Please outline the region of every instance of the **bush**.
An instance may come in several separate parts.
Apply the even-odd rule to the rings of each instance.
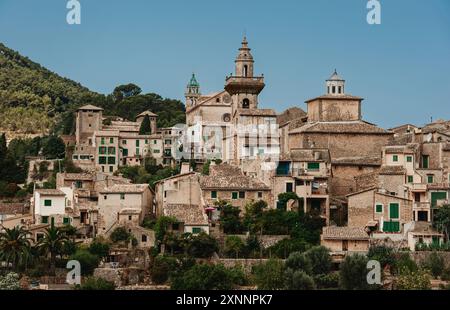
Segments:
[[[379,261],[383,269],[386,265],[393,266],[395,265],[395,257],[393,249],[390,247],[382,245],[378,246],[373,246],[369,248],[369,251],[367,255],[370,261],[371,260],[375,260]]]
[[[367,276],[368,272],[367,265],[368,260],[366,256],[358,254],[348,255],[342,263],[340,267],[340,288],[348,290],[364,290],[374,288],[367,283]]]
[[[225,241],[225,250],[224,248],[225,253],[228,257],[237,258],[239,258],[239,254],[244,250],[244,243],[240,237],[236,236],[228,236]]]
[[[298,252],[294,252],[286,259],[285,263],[285,267],[288,268],[292,269],[294,271],[304,271],[306,274],[311,275],[313,270],[313,266],[311,260],[303,253]]]
[[[150,274],[153,284],[163,284],[168,281],[170,276],[170,272],[177,268],[177,261],[175,258],[167,256],[158,256],[154,258],[154,259],[150,267]]]
[[[431,289],[431,278],[429,274],[422,270],[417,270],[419,271],[413,272],[405,269],[400,272],[400,274],[397,279],[396,285],[396,289],[401,290],[427,290]]]
[[[110,246],[108,242],[99,238],[97,238],[90,244],[89,248],[89,252],[101,258],[103,258],[109,255]]]
[[[9,273],[4,276],[1,276],[0,274],[0,290],[18,290],[20,289],[19,276],[17,273]]]
[[[220,215],[220,223],[224,233],[229,234],[238,234],[242,232],[243,230],[243,226],[239,216],[240,212],[241,212],[239,208],[226,204],[224,204],[220,206],[222,209]]]
[[[429,270],[434,278],[438,278],[443,272],[445,268],[445,262],[443,257],[436,252],[432,252],[422,263],[422,267],[425,269]]]
[[[228,290],[232,289],[241,282],[241,279],[236,279],[234,270],[233,272],[221,265],[217,265],[197,264],[183,274],[180,274],[172,279],[171,289],[178,290]]]
[[[258,265],[253,266],[252,271],[255,283],[259,289],[264,290],[278,290],[284,288],[284,265],[282,261],[273,259],[271,259],[266,262]]]
[[[28,193],[27,189],[21,189],[17,191],[15,195],[16,198],[23,198],[27,197]]]
[[[405,269],[412,272],[416,272],[418,269],[418,267],[414,260],[413,261],[408,253],[400,253],[395,259],[395,267],[394,271],[396,274],[400,274],[400,271]]]
[[[78,290],[115,290],[115,284],[106,280],[102,278],[88,277],[81,285],[77,285],[75,288]]]
[[[88,250],[82,249],[78,249],[75,254],[71,256],[69,260],[76,260],[80,262],[81,268],[81,274],[84,275],[88,275],[92,274],[95,268],[97,268],[100,261],[100,259],[97,255],[91,254]]]
[[[289,290],[314,290],[315,288],[315,284],[313,278],[303,271],[301,270],[294,270],[290,268],[288,268],[285,272],[285,288]]]
[[[332,272],[332,273],[316,275],[314,278],[314,281],[318,289],[322,289],[337,288],[339,287],[339,273],[337,272]]]
[[[322,246],[317,246],[312,248],[305,252],[305,256],[308,258],[312,265],[312,273],[316,275],[322,274],[326,274],[330,271],[332,263],[330,252],[328,249]]]
[[[208,258],[212,256],[218,249],[218,245],[216,239],[210,236],[204,232],[203,232],[193,237],[188,247],[188,252],[190,256],[198,258]]]
[[[310,244],[301,239],[291,238],[287,239],[285,239],[281,240],[274,245],[269,248],[268,250],[270,254],[270,255],[274,255],[279,258],[283,258],[284,259],[288,257],[291,253],[296,252],[304,252],[308,249],[310,248]]]
[[[111,233],[110,237],[111,241],[115,243],[117,242],[126,241],[130,240],[131,236],[129,232],[123,227],[118,227]]]
[[[448,267],[445,269],[444,270],[441,276],[441,280],[446,281],[450,281],[450,267]]]

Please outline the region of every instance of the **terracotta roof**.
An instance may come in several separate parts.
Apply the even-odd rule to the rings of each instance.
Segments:
[[[381,158],[377,156],[361,156],[359,157],[344,157],[336,158],[332,159],[332,164],[335,165],[345,165],[366,166],[381,166]]]
[[[382,166],[380,169],[379,174],[382,175],[402,175],[406,174],[406,169],[402,166]]]
[[[277,117],[277,123],[281,126],[287,123],[297,119],[305,117],[307,114],[305,111],[300,108],[296,107],[291,107],[279,115]]]
[[[105,188],[99,191],[99,192],[103,194],[106,193],[142,193],[147,189],[149,188],[148,184],[115,184],[115,185]]]
[[[163,212],[165,216],[174,217],[185,225],[208,225],[207,217],[202,207],[198,205],[180,204],[168,204],[163,207]]]
[[[91,105],[87,105],[83,106],[77,109],[80,110],[93,110],[100,111],[104,109],[102,108]]]
[[[418,143],[405,143],[407,144],[399,145],[401,144],[395,145],[389,145],[384,148],[386,153],[388,154],[403,153],[407,153],[411,154],[417,151],[420,146]]]
[[[200,180],[200,185],[202,189],[211,189],[234,190],[269,190],[269,187],[265,184],[257,179],[252,177],[246,176],[241,172],[240,168],[225,164],[215,166],[211,166],[209,176],[202,176]]]
[[[65,196],[65,193],[58,189],[36,189],[36,192],[40,194],[40,195],[51,196]]]
[[[66,180],[93,180],[94,178],[95,177],[91,174],[87,173],[63,173],[61,174],[65,181]]]
[[[158,115],[148,110],[146,111],[145,111],[139,114],[137,117],[149,115],[147,116],[156,116]]]
[[[23,212],[27,212],[27,206],[23,203],[8,203],[0,202],[0,214],[22,214]]]
[[[393,134],[373,124],[368,123],[363,121],[338,121],[336,122],[318,122],[308,123],[298,128],[292,130],[289,134],[296,133],[304,133],[302,132],[311,133],[339,133],[346,134],[344,133],[353,134],[359,133],[370,134]]]
[[[369,240],[369,237],[367,233],[364,228],[354,227],[334,227],[330,226],[328,227],[324,227],[322,235],[323,239],[328,240]]]
[[[272,109],[238,109],[238,114],[245,116],[276,116],[276,112]]]
[[[319,100],[327,99],[342,100],[364,100],[363,98],[346,94],[340,95],[331,95],[327,94],[314,98],[310,99],[304,102],[308,103],[312,101]]]

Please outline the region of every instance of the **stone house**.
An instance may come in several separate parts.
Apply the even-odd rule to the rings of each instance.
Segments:
[[[67,198],[70,197],[70,188],[62,188],[60,189],[36,189],[32,198],[32,202],[35,224],[52,224],[56,226],[71,223],[71,218],[67,215],[66,208],[71,208],[71,200]]]
[[[178,204],[165,204],[163,208],[163,215],[166,216],[175,218],[178,221],[172,225],[171,229],[176,232],[185,233],[198,234],[202,232],[209,234],[209,223],[207,215],[205,210],[202,206],[198,205]]]
[[[360,227],[344,227],[328,226],[323,228],[321,239],[321,245],[328,248],[333,254],[341,252],[367,252],[369,248],[369,235],[364,228]]]

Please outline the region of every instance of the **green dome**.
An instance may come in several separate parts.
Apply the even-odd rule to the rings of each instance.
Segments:
[[[188,86],[189,87],[198,87],[200,86],[197,80],[196,79],[195,74],[193,73],[189,83]]]

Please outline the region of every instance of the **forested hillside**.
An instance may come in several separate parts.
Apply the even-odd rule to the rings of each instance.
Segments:
[[[103,107],[106,115],[119,116],[131,120],[138,114],[145,110],[151,110],[159,115],[158,126],[170,126],[184,121],[184,106],[179,100],[164,99],[156,94],[141,94],[141,89],[133,84],[117,86],[111,95],[104,95],[93,92],[80,84],[69,79],[61,77],[0,43],[0,132],[4,131],[19,134],[34,134],[63,133],[67,134],[73,132],[73,113],[80,105],[91,104]]]

